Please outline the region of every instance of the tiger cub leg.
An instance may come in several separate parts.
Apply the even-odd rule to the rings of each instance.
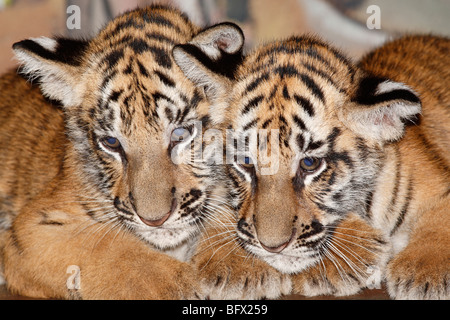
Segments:
[[[203,295],[211,299],[259,299],[266,298],[273,299],[289,293],[291,289],[291,284],[290,275],[283,274],[256,257],[250,254],[242,248],[235,234],[234,224],[229,221],[219,226],[207,227],[203,239],[198,243],[197,252],[193,257],[192,262],[198,270]],[[227,223],[229,227],[225,226]]]
[[[191,266],[152,249],[137,237],[119,227],[111,229],[111,225],[99,224],[87,217],[80,208],[72,207],[52,208],[52,201],[48,200],[38,206],[33,206],[19,214],[11,228],[4,252],[4,269],[8,288],[13,292],[21,295],[40,298],[87,299],[189,299],[198,297],[197,279],[195,271]]]
[[[423,213],[419,219],[407,246],[390,261],[387,266],[387,285],[389,293],[392,297],[399,299],[450,299],[450,217],[449,212],[450,204],[450,200],[445,200]]]
[[[330,232],[330,236],[322,248],[320,259],[317,264],[297,274],[293,275],[292,279],[293,285],[293,293],[307,296],[326,295],[344,296],[354,294],[364,288],[378,288],[383,278],[383,271],[388,252],[388,246],[383,237],[381,232],[373,228],[365,221],[356,215],[352,214],[339,223],[335,229]]]

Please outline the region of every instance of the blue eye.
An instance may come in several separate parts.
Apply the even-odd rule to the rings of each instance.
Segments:
[[[246,170],[249,171],[253,171],[254,169],[254,164],[252,159],[250,158],[252,157],[245,157],[242,159],[242,163],[240,163],[240,166]]]
[[[312,158],[308,157],[303,159],[300,161],[300,167],[305,171],[310,173],[316,171],[320,166],[322,162],[322,159],[316,158]]]
[[[303,160],[305,165],[308,166],[308,167],[313,165],[314,163],[314,159],[310,158],[306,158]]]
[[[120,142],[117,138],[111,137],[107,137],[103,139],[102,138],[101,142],[104,146],[113,151],[118,151],[121,146]]]
[[[171,140],[172,143],[176,142],[175,143],[184,141],[188,139],[191,135],[191,131],[185,128],[181,127],[179,128],[177,128],[172,131]]]

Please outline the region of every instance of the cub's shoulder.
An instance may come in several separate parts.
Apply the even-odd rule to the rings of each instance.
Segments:
[[[440,162],[446,162],[444,169],[450,165],[450,157],[448,153],[450,146],[450,115],[449,111],[450,103],[450,67],[450,38],[428,35],[409,35],[390,42],[368,54],[360,61],[360,65],[363,69],[376,76],[389,79],[406,84],[418,94],[422,105],[422,112],[418,126],[410,127],[410,136],[414,136],[419,146],[426,148],[428,153],[434,154],[434,158],[441,158]]]
[[[22,114],[27,116],[28,119],[31,114],[51,114],[53,118],[62,118],[62,112],[58,105],[59,103],[50,101],[43,96],[37,84],[32,83],[28,81],[17,72],[17,70],[11,70],[0,76],[0,123],[4,122],[7,116],[10,120],[13,114],[18,115]]]
[[[361,59],[360,66],[367,71],[378,76],[392,79],[417,88],[419,92],[422,88],[426,90],[430,90],[430,85],[442,87],[443,86],[447,87],[450,80],[450,68],[447,67],[450,63],[450,39],[445,37],[426,35],[409,35],[387,43],[381,47],[371,52]]]

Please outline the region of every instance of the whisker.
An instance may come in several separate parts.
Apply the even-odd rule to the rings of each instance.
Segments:
[[[358,278],[363,279],[363,277],[361,273],[366,273],[360,268],[340,250],[334,245],[336,244],[329,244],[330,248],[346,263],[355,274]]]
[[[206,263],[201,269],[202,270],[208,265],[211,260],[215,255],[215,254],[221,250],[224,246],[229,245],[229,243],[234,242],[235,240],[235,238],[232,234],[231,236],[225,237],[222,239],[220,240],[225,240],[230,239],[220,246],[216,248],[215,249],[213,253],[211,255],[209,259]],[[202,252],[206,251],[207,250],[202,250]]]
[[[361,237],[350,234],[345,233],[336,231],[334,231],[333,234],[341,235],[357,239],[365,241],[372,243],[377,244],[377,241],[373,239],[369,238]]]
[[[376,252],[358,243],[338,236],[335,236],[334,239],[346,242],[359,247],[368,252],[378,257],[380,256],[379,253]]]

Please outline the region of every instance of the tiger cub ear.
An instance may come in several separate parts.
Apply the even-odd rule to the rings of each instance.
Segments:
[[[83,56],[89,42],[59,38],[54,39],[45,37],[40,38],[34,38],[15,43],[13,49],[16,57],[21,64],[20,71],[23,74],[31,81],[37,80],[44,95],[51,99],[60,101],[65,106],[75,105],[79,103],[75,88],[79,82],[81,77],[81,72],[80,67]]]
[[[362,137],[383,143],[391,141],[395,141],[403,137],[406,124],[416,124],[421,111],[421,103],[417,94],[405,84],[371,76],[362,78],[354,96],[351,101],[343,106],[340,117],[346,126]]]
[[[224,97],[228,94],[238,68],[243,59],[243,47],[245,39],[242,31],[236,24],[226,22],[215,25],[204,30],[197,35],[188,43],[175,46],[172,53],[177,64],[187,77],[199,87],[204,89],[206,95],[212,104],[211,119],[217,123],[222,121],[225,109]]]

